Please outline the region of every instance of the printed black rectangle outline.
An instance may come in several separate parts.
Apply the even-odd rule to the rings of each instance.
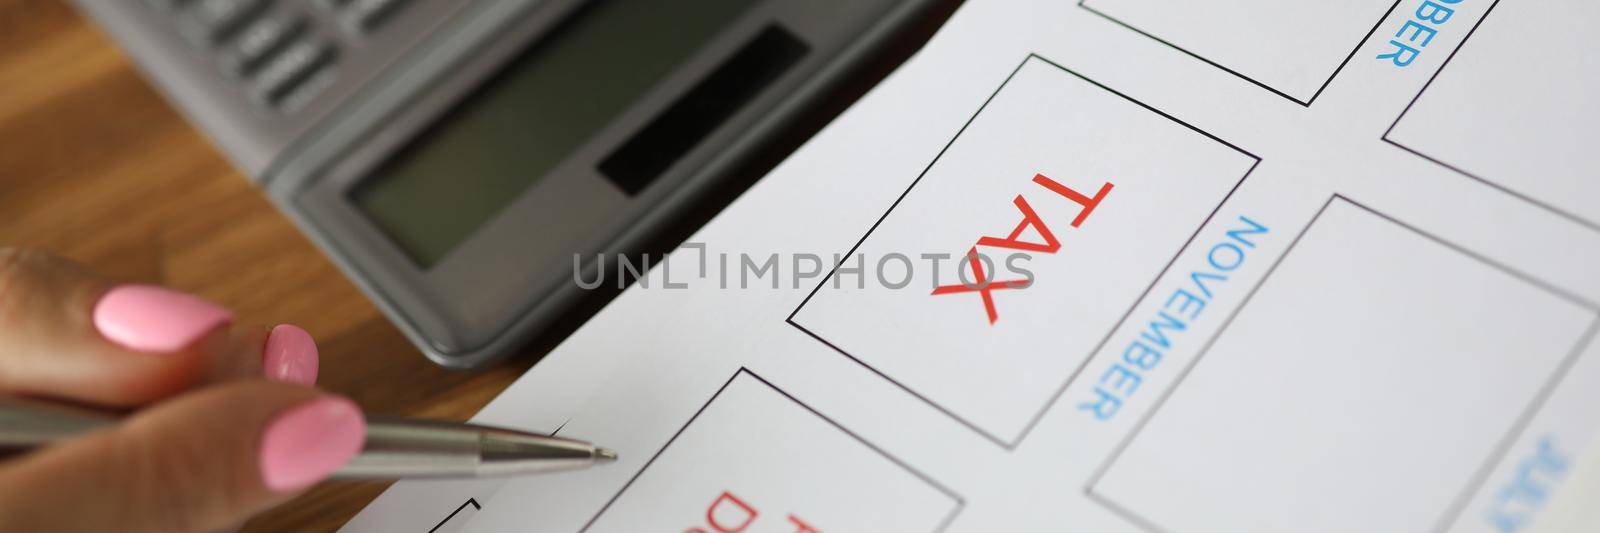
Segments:
[[[1569,211],[1559,208],[1498,183],[1488,178],[1468,171],[1458,166],[1448,163],[1391,139],[1390,135],[1406,115],[1427,91],[1438,77],[1443,72],[1481,25],[1491,15],[1500,0],[1494,0],[1462,40],[1401,112],[1381,137],[1382,141],[1402,150],[1464,176],[1503,193],[1507,194],[1595,231],[1600,231],[1600,221],[1590,220]]]
[[[784,321],[819,342],[857,363],[887,381],[1004,449],[1013,450],[1031,431],[1098,352],[1122,325],[1200,232],[1215,216],[1261,162],[1260,157],[1218,137],[1034,53],[1029,53],[956,133],[912,182],[845,255],[851,256],[893,211],[987,106],[1029,61],[1035,59],[1061,70],[1098,88],[1117,96],[1249,157],[1254,161],[1213,210],[1197,225],[1195,230],[1150,283],[1077,367],[1070,373],[1057,391],[1046,401],[1018,435],[1008,442],[986,431],[854,356],[796,322],[795,317],[832,277],[837,270],[837,264],[789,315]]]
[[[470,504],[475,510],[481,510],[481,505],[473,498],[469,498],[468,500],[456,508],[448,515],[438,523],[428,530],[428,533],[433,533],[437,531],[455,517]]]
[[[1209,351],[1298,244],[1305,235],[1335,201],[1341,201],[1464,255],[1594,313],[1596,317],[1578,337],[1576,344],[1564,357],[1514,422],[1507,434],[1501,437],[1495,447],[1474,473],[1467,486],[1457,495],[1432,531],[1446,531],[1459,516],[1512,446],[1543,407],[1545,402],[1600,330],[1600,306],[1584,298],[1463,247],[1335,192],[1321,207],[1308,223],[1300,231],[1196,355],[1179,373],[1175,379],[1094,472],[1084,488],[1087,497],[1144,530],[1155,532],[1168,531],[1093,490],[1095,486]]]
[[[1245,75],[1221,64],[1140,29],[1085,4],[1089,0],[1079,0],[1076,5],[1117,25],[1149,38],[1249,82],[1270,92],[1306,107],[1310,106],[1324,91],[1359,51],[1362,46],[1374,35],[1376,31],[1392,14],[1401,1],[1396,1],[1374,25],[1372,29],[1357,43],[1355,47],[1314,93],[1309,99],[1303,101],[1296,97],[1291,96],[1260,81]]]
[[[607,502],[583,527],[579,532],[587,531],[631,486],[698,418],[728,387],[742,375],[747,375],[817,417],[904,470],[954,501],[955,505],[934,531],[938,532],[945,531],[964,507],[966,502],[962,496],[882,449],[778,387],[764,378],[745,367],[740,367],[690,418]]]

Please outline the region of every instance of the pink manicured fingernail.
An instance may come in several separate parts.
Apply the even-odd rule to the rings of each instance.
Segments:
[[[365,436],[365,419],[359,408],[351,401],[342,397],[324,396],[282,412],[269,423],[262,437],[260,452],[260,466],[262,478],[266,486],[275,491],[285,491],[303,488],[326,478],[356,455],[363,447]]]
[[[134,350],[150,352],[174,352],[191,344],[213,329],[231,322],[231,313],[225,309],[198,297],[159,286],[128,284],[114,287],[100,298],[93,309],[92,318],[96,329],[108,340]]]
[[[317,347],[311,336],[304,330],[293,325],[284,324],[273,327],[267,338],[262,358],[263,372],[267,378],[285,382],[307,385],[311,385],[316,382],[319,366],[319,355]]]

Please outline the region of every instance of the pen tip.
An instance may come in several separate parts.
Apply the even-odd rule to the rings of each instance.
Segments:
[[[618,455],[615,451],[605,448],[595,447],[594,452],[594,457],[596,462],[607,463],[617,460]]]

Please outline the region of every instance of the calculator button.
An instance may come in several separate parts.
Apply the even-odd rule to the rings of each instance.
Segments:
[[[183,22],[182,31],[197,44],[214,45],[226,39],[239,30],[268,7],[268,0],[200,0],[195,5],[185,11],[186,17]]]
[[[254,91],[258,99],[267,105],[277,108],[283,105],[287,97],[294,93],[297,88],[313,78],[334,60],[334,50],[325,44],[308,40],[302,40],[292,44],[280,53],[270,58],[258,74]]]
[[[281,50],[294,38],[300,35],[308,26],[308,21],[303,15],[296,14],[265,18],[256,22],[243,30],[232,47],[222,58],[222,70],[230,76],[241,78],[249,76],[262,67],[273,55]]]
[[[145,3],[150,6],[159,10],[166,11],[174,11],[182,7],[190,1],[188,0],[145,0]]]
[[[347,31],[354,33],[369,33],[373,31],[402,5],[407,0],[345,0],[343,10],[343,24]]]

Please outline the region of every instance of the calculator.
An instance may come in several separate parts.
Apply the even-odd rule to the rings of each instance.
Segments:
[[[641,247],[651,229],[671,220],[800,114],[819,96],[931,4],[919,0],[74,0],[124,49],[156,87],[357,284],[428,358],[447,367],[480,366],[515,351],[579,300],[578,276],[592,280],[599,259]]]

